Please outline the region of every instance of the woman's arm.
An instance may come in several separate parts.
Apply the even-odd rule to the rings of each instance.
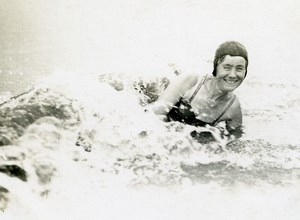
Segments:
[[[241,137],[243,133],[242,128],[243,121],[242,117],[242,113],[239,101],[236,97],[236,99],[231,108],[229,113],[230,115],[230,120],[226,121],[226,128],[230,134],[234,136],[235,138],[239,138]]]
[[[181,75],[179,76],[173,81],[170,84],[163,92],[160,96],[158,100],[153,104],[153,108],[154,112],[158,115],[166,116],[168,113],[172,108],[186,92],[188,90],[193,87],[196,83],[198,79],[199,75],[194,75],[191,74],[187,75]]]

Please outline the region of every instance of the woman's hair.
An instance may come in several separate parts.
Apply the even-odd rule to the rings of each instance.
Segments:
[[[228,41],[223,43],[217,48],[213,64],[214,65],[213,68],[214,68],[212,73],[215,77],[216,75],[216,69],[218,64],[223,60],[226,55],[235,56],[239,56],[243,57],[246,61],[246,71],[245,76],[247,75],[248,59],[248,55],[247,51],[244,46],[240,43],[236,41]]]

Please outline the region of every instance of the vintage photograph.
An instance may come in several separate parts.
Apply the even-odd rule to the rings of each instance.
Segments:
[[[300,220],[300,81],[298,76],[300,51],[300,2],[296,0],[91,0],[0,0],[0,219],[15,220],[91,219],[111,220],[115,219],[144,220],[220,220]]]

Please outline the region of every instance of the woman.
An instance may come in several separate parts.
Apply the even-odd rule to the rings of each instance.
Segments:
[[[214,68],[211,76],[187,75],[179,76],[177,80],[171,83],[166,90],[162,93],[154,107],[154,112],[168,120],[173,120],[196,126],[204,126],[208,125],[213,126],[217,125],[220,121],[225,121],[228,132],[236,137],[240,137],[242,133],[241,129],[242,123],[242,114],[240,104],[236,96],[233,91],[240,86],[247,74],[248,59],[248,55],[244,46],[238,42],[234,41],[229,41],[220,45],[216,51],[214,61]],[[192,133],[192,136],[197,137],[196,133]]]

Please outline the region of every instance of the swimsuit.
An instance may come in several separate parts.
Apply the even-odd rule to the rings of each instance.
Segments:
[[[167,115],[168,120],[171,121],[177,121],[181,122],[195,126],[199,126],[203,127],[206,125],[214,126],[218,123],[221,118],[228,110],[231,106],[235,100],[235,94],[229,103],[222,112],[217,119],[210,123],[205,122],[196,118],[196,116],[192,109],[191,104],[192,100],[193,100],[200,89],[201,87],[204,83],[207,77],[207,74],[202,80],[190,98],[191,99],[185,100],[181,97],[180,99],[175,106],[171,109]]]

